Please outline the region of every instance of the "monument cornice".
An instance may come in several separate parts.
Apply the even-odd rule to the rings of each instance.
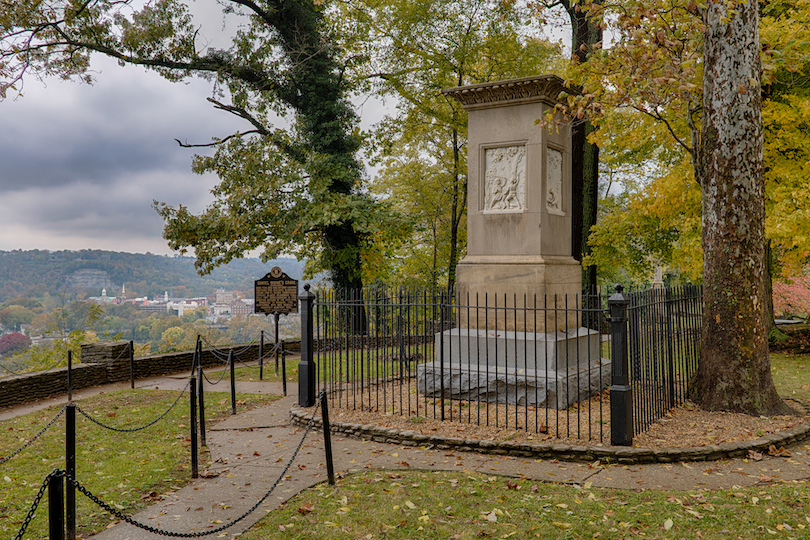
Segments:
[[[442,90],[442,93],[460,102],[463,108],[468,109],[519,103],[542,101],[552,106],[557,104],[561,93],[573,94],[575,92],[565,86],[563,80],[555,75],[541,75],[507,80],[490,82],[450,88]]]

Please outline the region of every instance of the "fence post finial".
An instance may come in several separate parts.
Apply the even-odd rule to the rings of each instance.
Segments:
[[[612,372],[610,393],[611,439],[611,444],[617,446],[631,446],[634,434],[632,387],[630,383],[627,332],[628,323],[627,314],[629,301],[623,294],[624,288],[622,284],[615,284],[615,292],[608,300],[610,312],[611,328],[612,363],[611,368]]]

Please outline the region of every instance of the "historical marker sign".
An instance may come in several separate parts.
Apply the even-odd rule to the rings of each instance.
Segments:
[[[289,277],[279,267],[275,267],[262,278],[255,281],[255,313],[276,313],[285,314],[298,312],[298,281]]]

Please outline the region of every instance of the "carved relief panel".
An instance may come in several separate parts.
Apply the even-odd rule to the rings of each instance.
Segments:
[[[546,207],[548,212],[552,214],[565,215],[562,205],[563,195],[563,153],[553,148],[547,147],[546,150]]]
[[[484,197],[483,212],[517,212],[526,209],[526,147],[522,145],[485,149]]]

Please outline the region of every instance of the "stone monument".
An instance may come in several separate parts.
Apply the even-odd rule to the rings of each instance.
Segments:
[[[563,408],[609,385],[610,362],[601,358],[599,333],[581,327],[579,307],[581,291],[581,265],[571,255],[571,136],[568,124],[542,123],[565,88],[557,76],[538,76],[448,89],[443,93],[459,101],[468,113],[468,180],[467,255],[457,265],[457,295],[458,327],[436,335],[436,361],[420,366],[417,376],[418,392],[460,399],[495,400]],[[526,307],[541,309],[539,317],[511,316]]]

